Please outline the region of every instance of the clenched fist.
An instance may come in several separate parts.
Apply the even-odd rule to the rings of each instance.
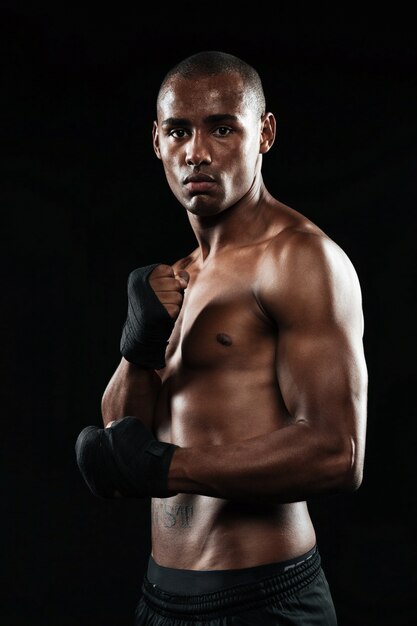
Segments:
[[[126,360],[148,369],[162,369],[165,365],[165,353],[168,342],[183,302],[183,289],[187,287],[189,276],[185,270],[181,270],[176,274],[171,266],[162,264],[155,264],[138,268],[131,272],[128,278],[127,290],[128,294],[128,309],[127,318],[123,328],[120,346],[121,353]]]
[[[160,301],[168,312],[171,318],[176,319],[180,312],[183,300],[183,290],[187,287],[189,279],[189,274],[184,269],[176,273],[171,266],[163,264],[158,264],[149,276],[149,283]]]

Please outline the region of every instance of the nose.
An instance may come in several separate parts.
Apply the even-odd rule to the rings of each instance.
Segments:
[[[204,164],[207,165],[211,163],[212,161],[211,155],[208,144],[199,133],[194,133],[196,134],[192,135],[187,143],[186,156],[186,163],[190,166],[197,167]]]

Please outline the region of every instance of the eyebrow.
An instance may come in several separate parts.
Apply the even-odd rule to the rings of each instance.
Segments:
[[[214,114],[206,117],[202,120],[206,123],[220,122],[231,121],[238,121],[238,117],[236,115],[228,114]],[[191,120],[184,118],[179,118],[171,117],[166,119],[162,122],[162,126],[191,126],[192,124]]]

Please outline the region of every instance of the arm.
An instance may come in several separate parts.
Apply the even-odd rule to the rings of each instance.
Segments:
[[[257,437],[229,445],[176,449],[170,468],[168,487],[177,492],[194,493],[230,499],[272,498],[282,502],[305,500],[320,493],[356,489],[361,483],[365,438],[367,375],[362,343],[363,323],[360,288],[355,271],[343,251],[325,237],[298,232],[284,235],[286,242],[276,240],[271,246],[263,266],[257,292],[258,299],[265,312],[277,324],[276,367],[277,380],[285,403],[292,419],[289,425]]]
[[[182,305],[181,290],[187,286],[188,274],[183,272],[176,274],[170,266],[159,264],[150,274],[141,272],[142,268],[130,274],[128,284],[128,316],[123,331],[121,343],[122,358],[107,386],[103,395],[101,404],[103,421],[105,427],[127,415],[138,416],[146,426],[151,429],[154,410],[161,382],[159,375],[155,370],[164,365],[164,356],[167,340]],[[146,337],[146,330],[150,337]]]
[[[112,422],[128,415],[138,416],[148,428],[152,429],[152,420],[161,382],[160,378],[156,371],[144,369],[122,357],[120,362],[109,382],[104,392],[101,403],[103,422],[105,427],[109,426]]]
[[[123,329],[120,347],[123,357],[103,395],[102,406],[104,429],[93,425],[87,426],[79,433],[75,445],[77,463],[86,483],[94,495],[106,498],[125,497],[168,496],[167,483],[168,468],[176,445],[157,441],[152,432],[153,416],[161,382],[156,371],[165,367],[165,350],[183,301],[182,291],[187,286],[188,278],[187,272],[176,273],[172,267],[161,264],[135,269],[128,277],[128,315]]]

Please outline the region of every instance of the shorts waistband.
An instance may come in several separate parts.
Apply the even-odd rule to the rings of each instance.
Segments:
[[[321,559],[316,545],[312,550],[296,559],[236,570],[211,570],[199,571],[160,567],[150,556],[147,574],[144,578],[142,589],[144,600],[152,609],[160,614],[186,618],[195,615],[212,617],[218,612],[233,611],[237,607],[241,610],[266,605],[270,600],[278,601],[287,598],[313,582],[321,571]]]
[[[243,584],[251,584],[271,576],[281,574],[299,565],[313,556],[317,549],[315,545],[311,550],[293,559],[256,566],[248,568],[219,570],[193,570],[170,568],[157,564],[151,555],[148,562],[147,577],[150,583],[168,592],[182,594],[187,590],[187,595],[196,595],[218,591],[228,587]]]

